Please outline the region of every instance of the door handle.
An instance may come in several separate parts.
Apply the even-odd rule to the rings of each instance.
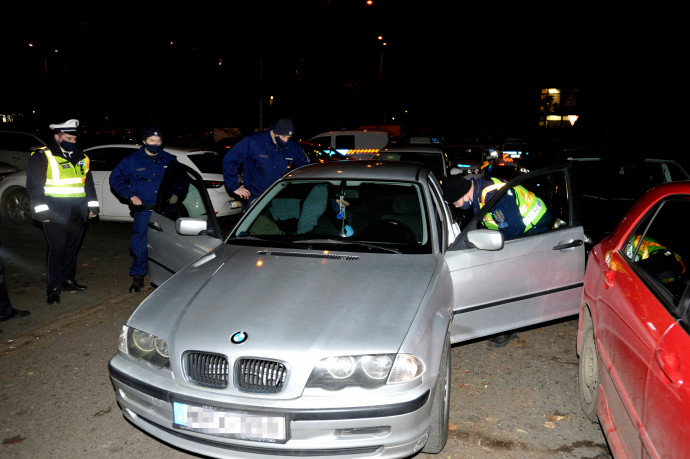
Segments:
[[[162,228],[158,222],[149,222],[148,227],[156,231],[162,231]]]
[[[577,247],[583,245],[583,241],[581,240],[574,240],[574,241],[563,243],[553,247],[553,250],[560,250]]]
[[[655,357],[656,361],[664,375],[668,378],[670,382],[676,385],[680,385],[684,382],[682,377],[678,370],[680,366],[680,359],[678,355],[674,353],[669,354],[662,349],[658,349],[655,353]]]

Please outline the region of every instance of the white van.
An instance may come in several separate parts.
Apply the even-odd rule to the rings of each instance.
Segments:
[[[382,131],[356,130],[350,131],[330,131],[319,134],[311,138],[310,142],[318,144],[335,150],[342,154],[349,155],[359,159],[370,159],[381,149],[385,148],[389,141],[389,137],[388,132]]]

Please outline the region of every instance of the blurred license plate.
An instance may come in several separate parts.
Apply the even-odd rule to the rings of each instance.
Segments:
[[[215,435],[246,440],[269,442],[286,442],[286,435],[285,417],[281,416],[262,415],[218,409],[212,407],[191,405],[173,401],[174,423],[175,427]]]

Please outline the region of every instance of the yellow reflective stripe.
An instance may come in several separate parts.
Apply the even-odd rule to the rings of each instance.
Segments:
[[[50,150],[47,148],[45,153],[48,161],[49,161],[49,165],[48,169],[50,170],[52,177],[51,181],[58,183],[60,179],[58,163]]]
[[[526,228],[527,228],[532,224],[534,219],[537,217],[543,206],[541,201],[539,199],[533,209],[531,209],[527,215],[523,216],[523,222]],[[522,209],[521,212],[522,214]]]
[[[481,202],[482,206],[485,203],[486,199],[486,195],[491,192],[501,189],[506,184],[504,183],[497,183],[499,184],[494,184],[484,188],[482,191]]]

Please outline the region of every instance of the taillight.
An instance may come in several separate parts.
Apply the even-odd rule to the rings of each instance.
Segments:
[[[219,188],[223,186],[225,182],[221,181],[216,181],[208,180],[204,180],[204,185],[205,183],[206,188]]]

